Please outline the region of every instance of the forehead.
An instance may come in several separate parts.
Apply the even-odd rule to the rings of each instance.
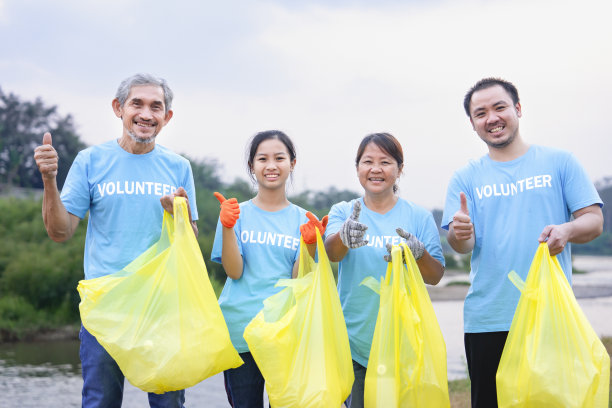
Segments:
[[[391,157],[391,155],[387,152],[381,148],[375,143],[373,142],[369,142],[365,147],[363,152],[362,157],[366,156],[371,157]]]
[[[511,105],[513,104],[511,95],[500,85],[495,85],[490,87],[479,90],[473,93],[471,100],[471,107],[472,111],[487,106],[496,104],[499,102],[505,102]]]
[[[137,99],[149,101],[154,102],[159,102],[164,103],[164,95],[163,90],[160,86],[154,85],[136,85],[132,86],[128,95],[127,100]]]
[[[274,138],[272,139],[268,139],[261,142],[258,146],[255,154],[258,155],[268,154],[289,153],[288,149],[282,141],[278,139]]]

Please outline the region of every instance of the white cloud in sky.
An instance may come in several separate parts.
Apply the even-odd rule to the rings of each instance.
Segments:
[[[594,180],[612,174],[608,158],[612,143],[606,120],[612,105],[608,96],[612,91],[612,29],[607,21],[612,5],[609,0],[561,1],[483,1],[395,2],[377,3],[346,1],[329,6],[326,2],[231,2],[180,2],[162,7],[138,0],[127,2],[41,2],[0,1],[1,38],[16,33],[14,43],[0,45],[0,87],[28,99],[41,96],[48,104],[58,104],[61,112],[73,114],[86,143],[94,144],[119,136],[120,126],[109,106],[119,81],[134,72],[147,71],[166,77],[175,91],[174,118],[160,136],[160,143],[197,158],[218,157],[224,178],[245,177],[243,156],[246,140],[258,131],[275,128],[286,131],[296,142],[298,157],[295,191],[333,186],[361,191],[352,163],[360,138],[374,131],[390,131],[404,145],[406,168],[400,184],[402,196],[428,208],[442,207],[448,180],[454,170],[487,151],[472,129],[462,107],[463,95],[472,84],[484,76],[501,76],[517,84],[523,104],[522,135],[528,142],[554,146],[573,151]]]

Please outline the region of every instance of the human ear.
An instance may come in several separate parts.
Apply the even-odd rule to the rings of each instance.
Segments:
[[[118,118],[121,118],[122,116],[122,107],[120,103],[117,98],[116,98],[112,100],[112,108],[115,114]]]

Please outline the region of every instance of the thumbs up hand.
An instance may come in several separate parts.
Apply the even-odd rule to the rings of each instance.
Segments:
[[[300,226],[300,231],[305,243],[308,244],[312,244],[316,243],[316,229],[318,229],[322,237],[324,235],[328,220],[328,215],[326,215],[319,221],[315,215],[309,211],[305,214],[309,220],[308,222]]]
[[[466,195],[462,191],[460,194],[460,209],[454,214],[451,225],[454,231],[455,236],[457,240],[466,240],[470,239],[473,235],[473,225],[470,218]]]
[[[57,176],[58,166],[58,156],[57,152],[52,145],[52,137],[50,133],[46,132],[43,137],[43,144],[35,148],[34,153],[34,158],[44,181],[53,179]]]
[[[361,210],[361,205],[360,201],[355,201],[352,214],[345,222],[342,226],[339,232],[342,243],[347,247],[351,249],[359,248],[363,246],[367,245],[368,241],[363,239],[366,231],[368,227],[364,224],[359,222],[359,217]]]
[[[222,194],[218,192],[214,192],[214,196],[216,197],[220,204],[221,211],[220,212],[220,220],[222,225],[226,228],[233,228],[239,218],[240,211],[239,204],[235,198],[226,199]]]

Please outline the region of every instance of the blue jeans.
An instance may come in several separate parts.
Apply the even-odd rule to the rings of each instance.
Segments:
[[[80,356],[83,380],[82,403],[82,408],[120,408],[122,404],[124,381],[124,376],[117,364],[114,360],[99,343],[82,325],[79,335],[80,341]],[[148,393],[149,407],[156,408],[182,408],[185,400],[184,390],[160,394]]]
[[[367,369],[360,364],[353,360],[353,367],[355,380],[354,381],[351,392],[345,403],[348,408],[364,408],[364,386],[366,373]]]
[[[264,404],[263,394],[265,381],[250,352],[240,353],[240,356],[244,362],[240,367],[224,371],[224,378],[226,391],[229,403],[234,408],[263,408]]]

